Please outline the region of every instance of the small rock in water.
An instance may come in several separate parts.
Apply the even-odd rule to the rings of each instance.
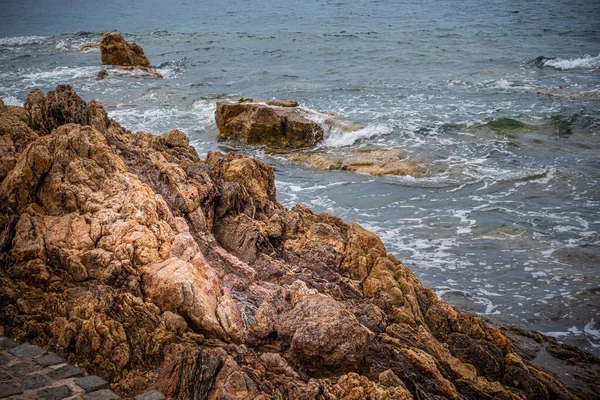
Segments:
[[[85,43],[81,45],[80,44],[79,51],[86,51],[90,49],[97,48],[101,45],[99,43],[91,42],[89,43]]]
[[[299,105],[298,101],[279,99],[274,99],[266,101],[266,104],[271,106],[286,107],[298,107]]]
[[[342,151],[319,151],[292,153],[284,155],[289,160],[305,164],[314,168],[325,170],[342,170],[350,172],[363,173],[375,176],[393,175],[404,176],[408,175],[416,177],[425,177],[429,172],[428,168],[423,164],[401,159],[401,150],[371,149],[359,151],[354,150]]]
[[[232,103],[218,102],[215,114],[216,122],[220,133],[219,138],[227,140],[236,139],[251,144],[262,144],[272,148],[281,149],[290,149],[314,146],[323,139],[324,131],[320,124],[308,118],[309,112],[298,108],[284,107],[273,107],[268,105],[252,103]]]
[[[108,72],[104,69],[103,69],[101,70],[100,70],[97,76],[97,80],[101,80],[107,77],[108,76]]]
[[[487,125],[492,128],[497,129],[502,129],[502,130],[523,128],[527,126],[526,124],[520,121],[514,119],[508,118],[499,118],[488,122]]]

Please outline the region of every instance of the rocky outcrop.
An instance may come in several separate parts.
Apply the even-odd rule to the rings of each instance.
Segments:
[[[282,155],[290,160],[307,165],[314,168],[325,170],[342,170],[350,172],[362,173],[375,176],[392,175],[422,177],[427,176],[429,172],[428,168],[424,164],[406,160],[402,158],[402,152],[398,150],[372,149],[346,150],[330,149],[328,150],[321,150],[300,152],[296,152]]]
[[[104,32],[100,44],[100,51],[102,64],[109,65],[113,65],[137,67],[150,67],[151,65],[142,48],[134,42],[128,43],[119,32]]]
[[[163,78],[157,71],[153,69],[141,46],[133,42],[127,42],[119,32],[104,32],[101,41],[99,45],[102,64],[117,66],[123,69],[135,69],[142,70],[155,77]]]
[[[323,126],[348,131],[360,129],[357,125],[332,119],[329,115],[312,112],[299,107],[299,103],[295,101],[276,99],[269,100],[264,103],[257,103],[253,98],[241,98],[237,103],[218,102],[215,117],[219,132],[219,139],[224,140],[234,140],[252,144],[264,145],[279,152],[278,154],[292,161],[322,170],[341,170],[352,172],[369,174],[374,176],[393,175],[424,177],[430,172],[423,163],[412,162],[401,158],[401,150],[370,149],[323,149],[309,150],[305,149],[316,145],[325,137]],[[304,151],[290,151],[288,150],[304,149]]]
[[[276,149],[293,149],[313,146],[323,139],[324,131],[321,125],[309,118],[309,112],[299,107],[297,103],[283,100],[270,101],[270,105],[245,101],[234,103],[221,102],[217,104],[215,119],[220,133],[219,138],[223,140],[238,140],[250,144],[261,144]]]
[[[5,172],[0,184],[0,323],[6,335],[51,349],[87,370],[112,382],[112,388],[127,399],[154,387],[173,399],[557,399],[596,398],[600,373],[600,361],[588,353],[516,328],[497,329],[481,318],[453,309],[420,283],[408,268],[387,251],[379,238],[358,225],[324,213],[318,215],[299,205],[289,210],[277,203],[273,169],[260,161],[234,154],[211,153],[202,161],[181,131],[174,130],[162,136],[129,132],[108,117],[99,101],[84,102],[70,87],[61,86],[46,95],[36,89],[27,98],[24,107],[0,107],[0,155]]]

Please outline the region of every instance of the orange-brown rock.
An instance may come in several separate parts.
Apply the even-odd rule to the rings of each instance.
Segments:
[[[150,67],[151,65],[142,48],[134,42],[128,43],[119,32],[104,32],[100,44],[100,51],[102,64],[109,65],[113,65],[139,67]]]
[[[299,204],[289,211],[277,203],[273,169],[262,162],[235,154],[210,153],[205,161],[200,159],[182,131],[174,130],[162,136],[139,132],[131,133],[109,118],[100,102],[82,100],[70,87],[61,86],[45,95],[37,89],[29,94],[23,107],[6,107],[0,102],[0,246],[0,330],[6,335],[51,348],[89,371],[108,379],[120,394],[129,399],[152,387],[175,399],[595,399],[600,391],[600,359],[537,333],[513,327],[498,329],[481,318],[455,309],[442,302],[387,250],[380,238],[358,225],[325,213],[316,214]]]
[[[320,124],[310,119],[308,111],[288,103],[284,106],[280,106],[280,102],[273,106],[258,103],[242,102],[235,103],[219,102],[215,114],[216,123],[220,133],[219,138],[225,140],[237,140],[252,144],[259,144],[278,149],[289,149],[313,146],[323,139],[324,131]]]
[[[400,150],[371,149],[353,150],[345,150],[332,149],[328,150],[319,150],[284,154],[283,156],[292,161],[304,164],[317,169],[328,170],[342,170],[350,172],[362,173],[375,176],[392,175],[422,177],[429,175],[429,171],[426,165],[404,159]]]
[[[156,78],[163,78],[163,76],[152,67],[141,46],[133,42],[127,42],[119,32],[104,32],[101,41],[99,45],[102,64],[107,65],[112,65],[121,70],[141,70]],[[107,72],[103,70],[97,75],[99,80],[107,77]]]
[[[271,106],[282,107],[298,107],[299,103],[298,102],[293,100],[277,99],[266,100],[266,104]]]
[[[80,45],[79,47],[79,51],[81,51],[85,52],[95,48],[99,48],[101,44],[93,42],[88,42],[90,43],[85,43]]]

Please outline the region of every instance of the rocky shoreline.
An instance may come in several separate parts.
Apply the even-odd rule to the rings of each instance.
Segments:
[[[128,131],[111,119],[98,101],[85,102],[67,85],[45,94],[36,89],[27,96],[23,107],[0,106],[0,334],[50,349],[88,372],[104,377],[121,397],[128,398],[155,389],[173,399],[593,399],[600,393],[600,359],[537,333],[513,327],[494,327],[484,319],[445,305],[387,250],[379,238],[358,225],[325,213],[315,214],[300,204],[288,210],[277,202],[273,169],[260,161],[235,154],[211,153],[202,161],[182,131],[174,130],[162,136]]]

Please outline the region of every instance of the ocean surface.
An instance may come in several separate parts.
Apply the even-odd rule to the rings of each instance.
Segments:
[[[129,129],[164,133],[176,127],[186,132],[201,155],[213,150],[233,150],[261,159],[275,167],[279,200],[288,208],[298,203],[360,223],[380,236],[388,248],[445,301],[499,323],[517,324],[600,354],[600,2],[587,0],[479,1],[357,1],[155,1],[4,1],[0,18],[0,96],[9,104],[20,105],[31,88],[51,90],[58,84],[71,84],[85,100],[100,99],[110,116]],[[266,150],[217,142],[214,116],[215,102],[242,97],[295,99],[308,109],[335,112],[335,119],[359,126],[354,130],[329,129],[321,150],[331,152],[369,147],[400,149],[408,160],[425,164],[430,172],[426,177],[375,177],[339,171],[320,171],[290,162]],[[128,40],[137,41],[165,79],[151,79],[142,73],[110,70],[107,80],[95,80],[101,67],[98,49],[78,52],[79,44],[99,40],[103,31],[120,30]]]

